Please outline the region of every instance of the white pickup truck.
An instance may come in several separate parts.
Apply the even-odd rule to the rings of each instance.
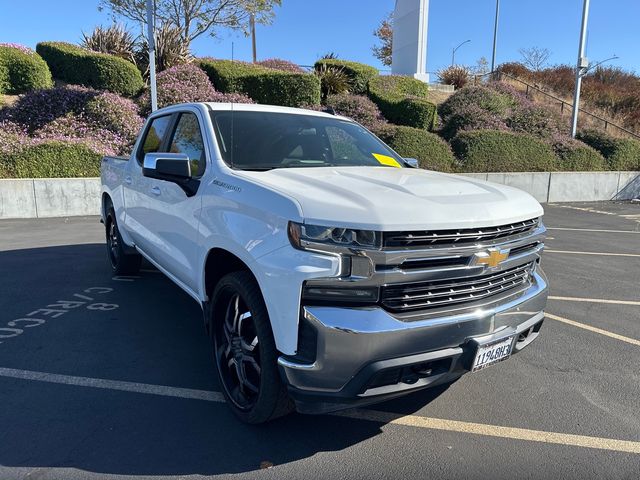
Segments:
[[[102,166],[102,213],[110,262],[115,274],[134,274],[145,257],[202,306],[205,328],[212,344],[220,386],[232,410],[245,422],[261,423],[292,411],[319,413],[376,402],[455,380],[466,372],[481,370],[523,349],[539,335],[549,288],[539,264],[545,235],[540,204],[521,190],[462,177],[418,169],[414,161],[401,157],[366,129],[349,119],[327,113],[259,105],[202,103],[171,106],[150,115],[129,158],[105,157]]]

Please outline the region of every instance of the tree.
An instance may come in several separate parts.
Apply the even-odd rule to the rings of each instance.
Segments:
[[[166,25],[179,29],[183,41],[187,46],[196,38],[205,33],[215,36],[217,28],[224,27],[243,30],[247,35],[250,16],[254,13],[256,23],[267,24],[271,23],[274,15],[273,8],[281,5],[282,0],[154,0],[154,13],[156,26]],[[114,17],[123,17],[142,24],[146,24],[146,0],[100,0],[98,10],[108,9]]]
[[[536,71],[540,71],[546,64],[548,60],[551,55],[551,51],[548,48],[532,47],[530,48],[522,48],[518,50],[523,59],[523,64],[531,70]]]
[[[488,73],[489,73],[490,69],[489,67],[489,63],[486,57],[482,56],[476,61],[476,65],[470,70],[476,75],[484,75]]]
[[[392,48],[393,36],[392,15],[391,13],[384,19],[383,19],[378,28],[373,32],[374,36],[378,38],[380,44],[374,45],[372,48],[374,56],[380,60],[384,66],[392,66]]]

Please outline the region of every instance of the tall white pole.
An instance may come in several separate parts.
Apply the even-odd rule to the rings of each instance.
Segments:
[[[149,76],[150,82],[151,104],[152,112],[157,110],[157,93],[156,76],[155,53],[154,21],[153,0],[146,0],[147,18],[147,33],[149,60]]]
[[[577,126],[579,110],[582,77],[589,66],[585,55],[585,48],[590,0],[584,0],[581,31],[577,64],[576,69],[576,76],[574,98],[572,115],[571,136],[575,138],[577,130]]]
[[[496,0],[495,18],[494,27],[493,46],[491,66],[491,73],[495,72],[496,55],[497,49],[497,38],[498,30],[499,16],[499,12],[500,0]]]

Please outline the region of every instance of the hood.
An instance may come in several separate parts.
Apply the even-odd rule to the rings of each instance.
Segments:
[[[529,194],[514,188],[465,177],[409,168],[367,167],[314,167],[277,169],[263,172],[244,171],[235,173],[294,198],[300,204],[305,223],[385,231],[460,228],[502,225],[541,216],[543,211],[539,203]]]

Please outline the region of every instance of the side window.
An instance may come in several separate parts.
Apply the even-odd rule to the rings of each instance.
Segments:
[[[204,148],[204,144],[198,120],[195,114],[191,113],[182,113],[179,117],[171,143],[170,150],[171,153],[180,153],[185,154],[190,158],[193,177],[199,177],[204,173],[206,166],[206,161]]]
[[[138,160],[141,164],[145,156],[148,153],[154,153],[159,151],[161,147],[169,126],[171,118],[171,115],[166,115],[153,119],[147,131],[141,148],[138,153]]]

